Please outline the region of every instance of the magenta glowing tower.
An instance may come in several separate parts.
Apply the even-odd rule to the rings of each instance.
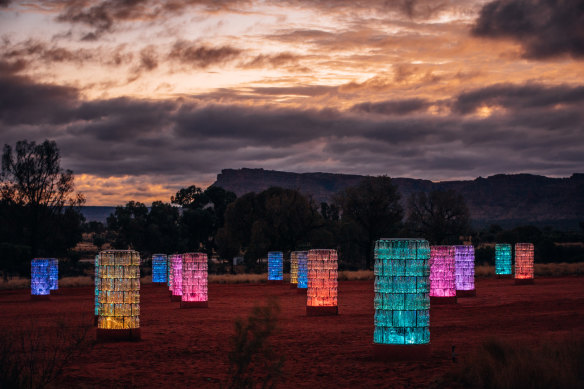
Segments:
[[[208,261],[207,254],[201,253],[183,253],[182,274],[182,293],[181,308],[204,308],[208,307]]]
[[[454,246],[431,246],[430,255],[430,296],[431,304],[445,304],[456,303],[455,270],[455,251]]]
[[[534,245],[531,243],[516,243],[515,248],[515,284],[521,285],[522,284],[532,284],[534,281]]]
[[[182,298],[182,272],[183,256],[180,254],[175,254],[170,256],[169,284],[169,288],[171,293],[171,301],[181,302]]]
[[[309,250],[307,263],[308,271],[307,306],[306,310],[308,316],[338,315],[338,304],[337,300],[338,292],[338,260],[336,250],[328,249]]]
[[[455,275],[456,297],[472,297],[476,296],[475,283],[475,264],[474,247],[471,245],[460,245],[454,246],[455,250]]]

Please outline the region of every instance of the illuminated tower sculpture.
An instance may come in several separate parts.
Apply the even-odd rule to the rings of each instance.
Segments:
[[[272,251],[268,253],[268,283],[282,284],[283,280],[283,253],[279,251]]]
[[[308,316],[334,315],[338,315],[338,304],[337,300],[338,292],[338,262],[336,250],[323,249],[309,250],[307,263],[308,273],[307,304],[306,310]]]
[[[187,253],[183,254],[182,273],[182,293],[181,308],[204,308],[208,307],[208,261],[207,254],[201,253]]]
[[[290,255],[290,284],[292,288],[297,288],[298,280],[298,251],[293,251]]]
[[[167,283],[167,255],[163,254],[153,254],[152,259],[152,283]]]
[[[374,289],[375,293],[374,302],[375,315],[374,320],[374,349],[376,356],[383,358],[400,359],[414,359],[427,356],[430,350],[430,299],[429,295],[430,285],[429,279],[430,271],[429,259],[430,255],[429,243],[422,239],[383,239],[377,241],[375,247],[375,265],[374,269],[375,279]]]
[[[31,300],[47,300],[49,299],[51,283],[50,280],[50,259],[42,258],[36,258],[31,261]]]
[[[454,246],[455,250],[455,275],[456,297],[472,297],[476,296],[475,282],[475,264],[474,247],[471,245],[460,245]]]
[[[139,267],[140,261],[139,252],[131,250],[106,250],[99,253],[98,278],[99,299],[97,340],[140,340],[140,330],[140,271]]]
[[[431,303],[444,304],[456,303],[455,268],[455,250],[453,246],[431,246],[430,251],[430,297]]]
[[[308,286],[308,251],[297,251],[298,269],[298,281],[297,285],[298,289],[298,293],[306,293]]]
[[[515,284],[532,284],[534,281],[534,245],[531,243],[516,243],[515,248]]]
[[[183,258],[182,254],[175,254],[170,256],[169,286],[171,293],[171,301],[180,302],[182,299],[182,270]]]
[[[498,278],[510,278],[512,275],[512,248],[510,244],[495,244],[495,273]]]
[[[94,324],[96,327],[98,323],[99,309],[99,285],[100,287],[99,278],[99,255],[98,253],[95,257],[94,264]]]
[[[49,272],[50,286],[50,290],[58,290],[58,278],[59,274],[58,263],[58,259],[53,258],[49,258]]]

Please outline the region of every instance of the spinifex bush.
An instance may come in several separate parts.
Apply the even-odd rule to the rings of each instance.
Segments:
[[[446,375],[440,386],[447,387],[479,388],[484,389],[511,389],[515,388],[568,389],[584,388],[584,337],[580,336],[575,338],[571,337],[562,338],[540,344],[535,347],[521,343],[504,341],[496,339],[487,340],[474,352],[465,358],[461,359],[462,363],[458,369]]]
[[[282,378],[282,370],[284,359],[273,348],[270,342],[270,338],[277,329],[278,315],[280,311],[279,306],[275,300],[269,300],[266,306],[255,306],[247,320],[239,318],[235,323],[235,334],[231,339],[233,348],[229,355],[229,388],[254,388],[258,386],[265,388],[274,388]]]

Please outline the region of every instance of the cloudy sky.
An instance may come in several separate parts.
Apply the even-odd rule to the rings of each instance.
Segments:
[[[178,189],[193,184],[208,186],[223,168],[255,167],[298,172],[330,172],[411,177],[435,180],[468,179],[500,173],[530,173],[561,177],[584,171],[584,0],[91,0],[0,0],[0,143],[13,145],[19,140],[55,140],[62,152],[62,166],[74,170],[77,186],[86,196],[88,205],[116,205],[131,201],[168,200]]]

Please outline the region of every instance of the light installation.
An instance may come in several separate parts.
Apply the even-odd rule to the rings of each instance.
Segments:
[[[308,287],[308,251],[297,251],[298,269],[298,280],[297,287],[299,292],[305,293]]]
[[[100,252],[98,260],[98,278],[99,300],[97,336],[98,340],[135,340],[140,339],[140,271],[139,267],[140,261],[139,252],[131,250],[107,250]]]
[[[182,268],[183,258],[182,254],[175,254],[170,256],[169,284],[169,286],[171,293],[171,301],[182,301]]]
[[[99,255],[98,253],[95,257],[94,264],[94,310],[95,320],[94,325],[97,325],[99,312],[99,259]]]
[[[534,245],[531,243],[516,243],[515,248],[515,282],[518,284],[524,284],[533,283],[534,277]]]
[[[283,253],[279,251],[272,251],[268,253],[268,283],[281,283],[283,280]]]
[[[374,272],[375,276],[374,291],[374,344],[382,349],[387,346],[398,347],[405,345],[399,352],[398,359],[406,357],[405,353],[412,352],[412,347],[419,352],[427,351],[430,341],[430,299],[429,295],[430,285],[429,281],[430,269],[429,261],[430,255],[430,247],[428,241],[421,239],[381,239],[376,242]]]
[[[182,275],[182,293],[181,308],[204,307],[208,307],[208,259],[207,254],[201,253],[187,253],[183,254]]]
[[[153,254],[152,259],[152,283],[167,283],[167,255],[163,254]]]
[[[311,316],[328,315],[334,315],[338,314],[338,304],[337,300],[338,294],[338,260],[336,250],[326,249],[317,249],[308,251],[307,267],[308,271],[307,306],[307,315]]]
[[[298,281],[298,251],[295,251],[290,254],[290,281],[291,287],[297,287]]]
[[[471,297],[476,295],[475,284],[475,262],[474,247],[471,245],[459,245],[454,246],[455,252],[455,279],[456,293],[457,297]]]
[[[36,258],[31,261],[31,299],[48,299],[50,294],[50,289],[51,285],[50,280],[50,260],[45,258]]]
[[[512,248],[510,244],[495,244],[495,274],[499,276],[512,276]]]
[[[54,258],[50,258],[49,261],[49,274],[50,286],[50,290],[58,290],[58,277],[59,273],[58,266],[58,260]]]
[[[455,250],[453,246],[431,246],[430,251],[430,297],[432,303],[456,303],[455,271]]]

